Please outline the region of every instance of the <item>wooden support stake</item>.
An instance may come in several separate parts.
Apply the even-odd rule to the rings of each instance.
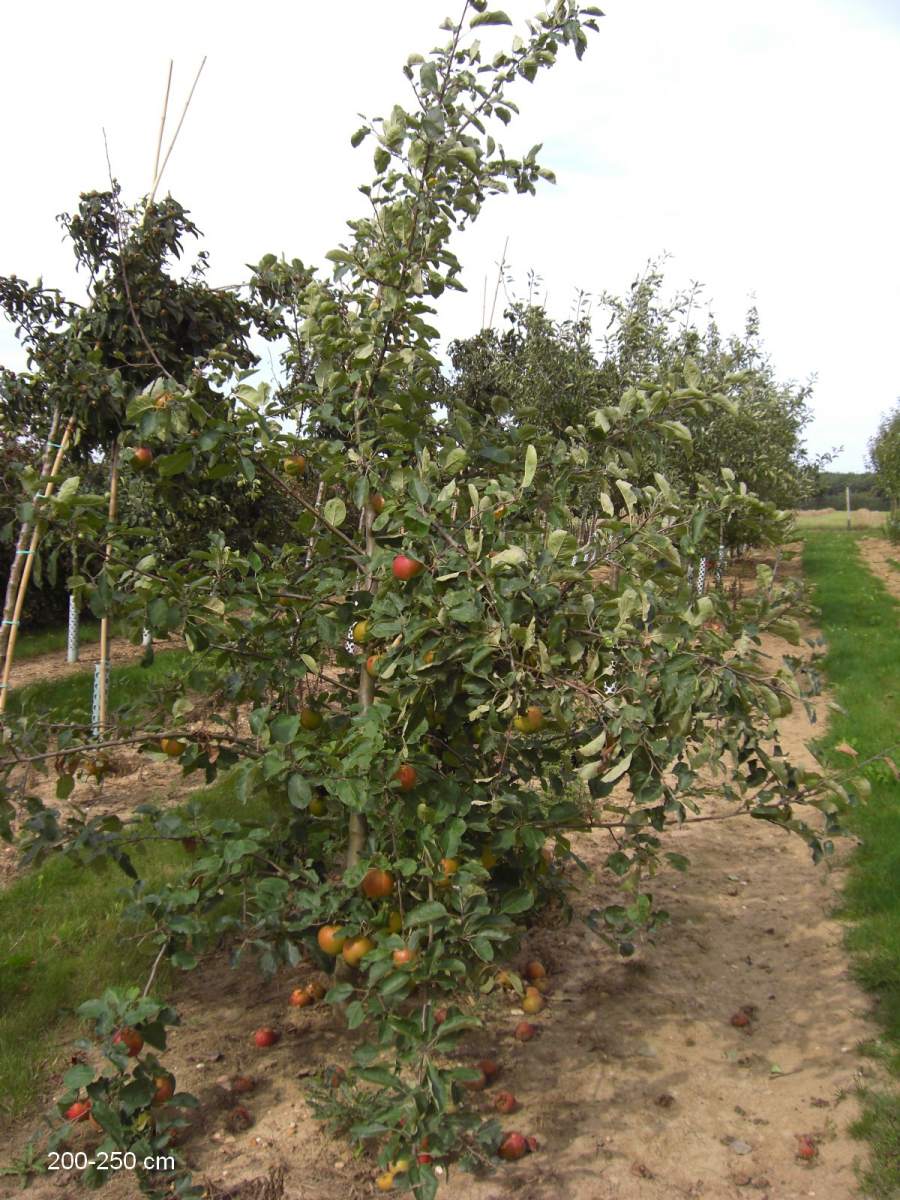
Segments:
[[[36,522],[32,530],[28,548],[20,547],[21,552],[16,555],[24,559],[18,586],[15,603],[11,617],[4,613],[4,626],[8,631],[2,678],[0,682],[0,713],[5,712],[9,689],[9,681],[14,660],[18,631],[36,553],[42,533],[41,522]],[[43,499],[48,499],[55,489],[55,479],[59,471],[75,427],[74,415],[68,422],[56,451],[43,494]]]
[[[9,571],[2,614],[4,622],[0,627],[0,654],[5,650],[11,624],[5,623],[12,619],[29,541],[33,530],[33,523],[29,521],[22,521],[15,550]],[[50,428],[41,458],[41,479],[45,480],[50,473],[53,457],[52,453],[59,427],[60,414],[58,405],[54,408]]]
[[[98,736],[103,734],[107,721],[109,654],[109,616],[105,615],[101,618],[100,633],[99,686],[98,709]],[[119,448],[117,440],[112,449],[110,460],[110,491],[108,513],[109,532],[104,557],[104,574],[106,573],[113,551],[112,530],[117,516],[119,465]]]

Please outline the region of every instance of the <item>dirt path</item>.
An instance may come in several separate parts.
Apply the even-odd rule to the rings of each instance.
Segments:
[[[12,688],[28,686],[33,683],[50,681],[93,669],[94,664],[99,661],[99,642],[85,643],[80,648],[80,661],[74,664],[67,663],[65,651],[55,651],[15,661],[11,676]],[[120,638],[110,640],[109,658],[113,667],[133,664],[141,658],[143,651],[142,647]]]
[[[885,585],[887,589],[895,598],[900,599],[900,567],[892,564],[900,564],[900,546],[895,546],[886,538],[859,538],[857,544],[861,558],[866,565]]]

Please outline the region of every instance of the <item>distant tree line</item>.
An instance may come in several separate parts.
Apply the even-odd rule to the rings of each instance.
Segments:
[[[887,511],[890,507],[889,497],[880,485],[874,472],[844,472],[820,471],[814,491],[797,506],[802,509],[821,509],[828,508],[843,509],[845,505],[845,489],[849,486],[850,490],[851,510],[866,509],[877,511]]]

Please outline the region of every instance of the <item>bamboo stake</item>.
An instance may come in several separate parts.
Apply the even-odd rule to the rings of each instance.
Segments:
[[[11,625],[6,623],[13,617],[19,582],[21,577],[28,544],[33,528],[32,521],[22,521],[15,550],[8,577],[2,616],[4,622],[0,627],[0,654],[5,649]],[[54,441],[58,432],[60,416],[59,406],[55,405],[53,412],[50,429],[42,452],[40,478],[44,481],[50,472],[51,462],[51,452],[55,445]]]
[[[155,178],[149,199],[149,204],[153,203],[157,189],[160,183],[167,164],[180,132],[201,74],[207,60],[206,56],[204,56],[196,75],[186,101],[185,105],[162,164]]]
[[[107,719],[108,689],[107,685],[108,674],[109,620],[108,614],[101,618],[100,635],[99,684],[97,735],[102,735]],[[112,529],[117,516],[119,465],[119,448],[117,440],[112,447],[110,462],[110,492],[108,514],[109,532],[104,557],[104,575],[113,552]]]
[[[173,60],[170,59],[165,93],[158,136],[152,180],[151,193],[155,188],[160,173],[159,168],[160,157],[165,126],[167,118],[168,107],[173,71]]]
[[[29,583],[33,567],[34,557],[40,541],[42,530],[40,522],[36,522],[33,528],[28,549],[24,554],[17,556],[25,559],[20,578],[12,618],[4,617],[4,626],[9,630],[2,677],[0,681],[0,713],[4,713],[9,692],[9,681],[14,659],[19,626]],[[55,489],[55,479],[60,468],[75,427],[75,416],[69,419],[58,447],[43,494],[43,499],[48,499]]]

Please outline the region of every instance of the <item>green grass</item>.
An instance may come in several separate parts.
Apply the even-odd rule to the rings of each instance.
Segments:
[[[135,930],[123,928],[120,917],[126,901],[128,879],[121,870],[112,864],[95,864],[86,869],[58,857],[18,880],[0,895],[0,1097],[0,1111],[15,1119],[36,1105],[47,1082],[47,1075],[65,1053],[68,1042],[83,1031],[73,1014],[79,1004],[107,988],[145,980],[154,951],[138,943]],[[186,857],[180,846],[158,845],[135,858],[140,872],[158,880],[173,872]]]
[[[23,660],[54,652],[64,652],[67,648],[67,630],[65,626],[23,633],[17,638],[15,656],[17,660]],[[80,624],[80,644],[85,645],[99,642],[100,623],[96,621],[82,620]]]
[[[853,534],[809,531],[804,541],[804,571],[814,586],[814,599],[821,612],[821,625],[828,647],[824,668],[844,713],[832,715],[825,746],[846,740],[858,751],[861,761],[900,742],[900,606],[861,562]],[[852,921],[848,937],[860,982],[878,997],[878,1016],[883,1025],[883,1037],[870,1049],[900,1078],[900,785],[885,763],[878,763],[866,770],[873,788],[869,803],[852,815],[851,826],[862,842],[854,857],[845,893],[843,916]],[[873,1158],[863,1181],[869,1195],[882,1199],[900,1196],[900,1092],[879,1095],[867,1092],[865,1114],[854,1131],[870,1140]],[[900,751],[895,748],[893,757],[900,762]]]
[[[142,931],[122,922],[122,913],[130,897],[131,881],[112,863],[96,863],[87,868],[56,856],[37,869],[25,874],[0,895],[0,1117],[15,1119],[32,1111],[45,1099],[49,1074],[65,1061],[71,1040],[86,1031],[75,1015],[78,1005],[109,987],[144,984],[157,948],[139,939]],[[243,805],[237,798],[234,778],[226,777],[194,794],[209,819],[229,817],[261,822],[271,818],[271,808],[260,798]],[[176,877],[190,860],[178,842],[148,842],[137,848],[132,858],[141,878],[155,885]],[[172,991],[173,973],[164,969],[157,976],[153,993],[164,998]],[[140,801],[162,800],[159,796],[140,795]]]
[[[57,627],[20,633],[17,639],[15,656],[17,660],[30,659],[44,654],[65,652],[68,644],[67,626]],[[99,642],[100,630],[100,622],[92,618],[82,617],[79,627],[79,643],[83,646]],[[111,621],[110,632],[111,637],[127,636],[127,630],[119,626],[116,621]]]
[[[841,530],[846,532],[847,524],[846,511],[836,510],[828,512],[820,512],[799,510],[794,513],[795,525],[800,532],[811,530]],[[851,529],[882,529],[887,513],[869,510],[851,510]]]
[[[10,692],[9,710],[12,715],[27,711],[41,714],[45,719],[59,719],[77,723],[90,720],[94,672],[90,666],[82,670],[51,680],[37,682]],[[145,667],[139,664],[111,668],[108,700],[110,712],[114,712],[117,705],[131,703],[152,687],[163,682],[169,677],[182,671],[187,660],[187,652],[182,650],[157,652],[152,665]]]
[[[46,1088],[48,1074],[64,1055],[66,1046],[79,1030],[73,1013],[81,1002],[107,988],[145,980],[154,951],[138,941],[139,930],[122,926],[121,916],[131,886],[125,874],[113,863],[96,863],[87,868],[56,856],[38,869],[26,873],[0,894],[0,1116],[16,1118],[35,1107]],[[87,719],[90,709],[93,671],[88,669],[63,678],[34,684],[10,693],[10,711],[36,711],[46,718]],[[185,651],[160,653],[150,667],[128,666],[111,670],[110,705],[114,707],[118,698],[129,703],[182,668]],[[144,844],[134,856],[140,876],[158,882],[176,873],[188,860],[179,844],[157,842]],[[237,807],[231,782],[226,778],[197,794],[209,815],[232,815]],[[137,800],[162,799],[143,794]]]

